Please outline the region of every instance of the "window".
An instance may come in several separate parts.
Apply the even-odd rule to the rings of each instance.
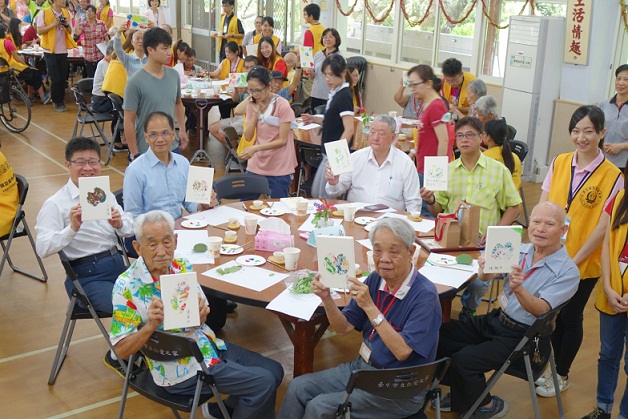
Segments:
[[[433,2],[430,10],[426,10],[426,4],[421,5],[417,2],[413,2],[405,7],[405,14],[402,9],[402,15],[404,24],[401,39],[401,49],[399,57],[399,61],[410,63],[416,65],[420,64],[431,65],[434,47],[435,35],[434,37],[435,18],[437,6],[437,2]]]
[[[130,13],[137,14],[141,14],[145,9],[140,10],[140,0],[114,0],[110,2],[115,12],[119,14],[126,14]]]

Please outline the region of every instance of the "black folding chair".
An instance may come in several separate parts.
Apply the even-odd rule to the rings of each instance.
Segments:
[[[124,131],[124,118],[123,99],[119,95],[110,92],[106,92],[107,97],[111,101],[113,108],[113,112],[117,115],[117,120],[113,130],[112,141],[114,144],[117,139],[120,139]],[[113,146],[108,154],[104,164],[108,164],[109,161],[113,152]]]
[[[302,191],[307,195],[311,195],[311,189],[314,176],[322,160],[323,156],[321,150],[321,146],[313,144],[296,141],[298,156],[299,154],[299,174],[297,186],[297,196],[301,196]],[[305,180],[307,168],[309,167],[310,171],[308,178]]]
[[[193,356],[203,369],[197,372],[197,381],[194,396],[176,395],[168,393],[163,387],[156,385],[149,369],[136,374],[127,370],[124,384],[118,416],[119,419],[123,417],[127,395],[129,387],[145,397],[170,408],[176,417],[180,418],[178,411],[190,412],[190,419],[194,419],[198,407],[214,396],[224,417],[228,419],[230,416],[222,400],[207,366],[204,361],[203,355],[197,344],[193,339],[156,330],[140,351],[142,355],[149,359],[163,362],[174,361]],[[203,385],[208,385],[211,390],[211,395],[201,395]],[[133,354],[128,361],[131,366],[137,354]]]
[[[246,161],[241,161],[238,157],[237,152],[237,148],[239,140],[239,136],[237,132],[234,127],[224,127],[220,129],[222,133],[225,138],[226,144],[228,149],[227,154],[225,161],[227,173],[238,171],[245,174],[245,169]]]
[[[528,381],[534,412],[537,419],[541,417],[534,383],[542,374],[549,361],[555,388],[559,388],[558,376],[557,376],[553,350],[549,339],[555,327],[555,322],[561,310],[567,303],[566,302],[541,316],[532,324],[522,339],[501,367],[492,374],[484,391],[461,419],[469,419],[484,399],[504,373]],[[564,411],[560,391],[556,391],[556,396],[560,418],[564,419]],[[532,366],[531,357],[540,356],[540,360]],[[523,370],[520,362],[523,357],[525,368]]]
[[[367,59],[363,57],[359,56],[352,56],[347,59],[347,64],[352,64],[356,66],[360,75],[358,83],[359,89],[363,96],[365,88],[365,79],[368,66]]]
[[[529,151],[528,145],[524,142],[516,140],[510,140],[510,144],[512,152],[518,156],[520,160],[523,168],[524,161]],[[524,219],[523,223],[516,221],[525,228],[527,228],[529,224],[529,217],[522,183],[520,187],[519,192],[522,199],[522,204]]]
[[[108,159],[113,150],[114,139],[109,140],[104,133],[104,123],[113,121],[113,115],[110,113],[97,113],[93,111],[85,96],[88,90],[91,94],[91,87],[93,84],[93,79],[82,79],[77,82],[77,87],[72,87],[71,90],[73,92],[78,109],[76,119],[73,130],[72,138],[77,137],[77,130],[79,136],[83,136],[83,131],[86,125],[90,125],[91,134],[90,138],[94,139],[101,137],[103,144],[108,150]],[[82,127],[78,130],[79,125]]]
[[[101,320],[103,318],[112,318],[112,313],[99,312],[95,310],[85,293],[74,271],[66,254],[60,250],[59,255],[62,264],[67,275],[73,283],[74,287],[66,312],[66,317],[48,381],[48,385],[53,385],[62,366],[68,351],[75,326],[77,320],[88,319],[93,319],[96,323],[112,352],[116,353],[114,347],[110,341],[108,332]],[[126,371],[126,364],[118,357],[117,358]],[[83,304],[86,308],[80,307],[79,302]]]
[[[35,242],[28,226],[26,219],[25,213],[23,209],[28,192],[29,186],[28,182],[25,177],[15,174],[18,189],[19,201],[18,207],[16,211],[10,232],[5,235],[0,237],[0,245],[3,251],[3,255],[0,264],[0,275],[2,272],[6,260],[12,270],[42,282],[47,282],[48,276],[41,259],[37,253]],[[34,253],[40,268],[42,276],[38,276],[21,269],[14,265],[9,253],[14,238],[22,237],[27,236],[29,240]]]
[[[340,404],[336,413],[337,418],[351,419],[351,404],[350,397],[354,389],[359,389],[384,399],[391,400],[406,400],[416,396],[427,390],[423,405],[420,410],[408,418],[416,418],[425,417],[424,410],[432,400],[436,400],[436,418],[440,419],[440,389],[438,385],[444,376],[451,361],[450,358],[442,358],[431,363],[417,366],[401,368],[372,370],[361,370],[353,371],[346,387],[346,393],[344,401]]]
[[[219,200],[226,199],[247,199],[252,196],[256,196],[265,195],[270,196],[270,188],[266,177],[244,173],[246,174],[237,174],[224,176],[214,182],[213,187]]]

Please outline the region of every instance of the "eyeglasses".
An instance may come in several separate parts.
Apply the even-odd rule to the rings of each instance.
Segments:
[[[333,40],[335,40],[335,37],[332,35],[326,35],[322,37],[322,39]]]
[[[479,135],[478,133],[472,132],[467,132],[465,133],[458,133],[456,134],[456,138],[457,140],[461,140],[464,138],[468,139],[469,140],[473,139]]]
[[[330,79],[337,76],[334,75],[336,74],[330,73],[323,73],[323,77],[326,79]]]
[[[74,164],[78,167],[84,167],[88,165],[92,167],[99,167],[100,165],[100,161],[96,159],[91,159],[87,160],[83,159],[77,159],[75,160],[69,160],[70,163]]]
[[[260,89],[247,89],[247,92],[251,95],[259,95],[265,91],[266,89],[267,88],[264,88]]]
[[[456,83],[460,76],[459,75],[452,78],[446,78],[445,76],[444,81],[447,82],[449,84]]]
[[[410,89],[413,89],[422,84],[426,82],[424,81],[421,82],[413,83],[409,83],[408,86]]]
[[[170,138],[174,135],[173,131],[169,131],[165,130],[160,133],[159,132],[155,132],[145,133],[145,137],[146,137],[152,140],[156,140],[160,137],[164,139],[168,139]]]

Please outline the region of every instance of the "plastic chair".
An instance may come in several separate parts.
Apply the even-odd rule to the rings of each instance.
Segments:
[[[323,115],[325,112],[326,105],[318,105],[320,106],[316,106],[313,110],[313,114],[316,115]]]
[[[424,417],[423,412],[432,399],[436,400],[436,418],[440,419],[440,390],[438,386],[451,362],[450,358],[442,358],[431,363],[417,366],[402,368],[371,370],[361,370],[353,371],[346,387],[346,394],[343,403],[339,405],[336,416],[349,419],[351,414],[351,405],[350,396],[354,389],[359,389],[379,397],[389,400],[406,400],[418,395],[425,390],[427,391],[423,405],[419,411],[410,417]]]
[[[507,139],[509,141],[511,141],[515,139],[517,132],[517,131],[513,126],[509,125],[507,125],[508,130]]]
[[[301,196],[301,191],[304,191],[306,196],[311,193],[312,182],[317,169],[319,167],[323,157],[320,146],[312,144],[296,141],[297,147],[297,151],[299,155],[299,175],[297,187],[297,196]],[[306,171],[308,164],[311,168],[311,172],[307,180],[305,180]]]
[[[77,86],[81,86],[81,88],[72,86],[71,91],[73,92],[78,109],[76,119],[73,130],[72,138],[77,137],[77,131],[79,136],[83,136],[83,131],[86,125],[89,125],[92,133],[91,138],[95,139],[98,137],[102,138],[103,144],[108,150],[108,157],[113,151],[114,140],[108,140],[104,133],[104,123],[113,121],[113,115],[109,113],[94,113],[82,90],[93,84],[93,79],[82,79],[77,82]],[[79,124],[81,127],[79,132],[78,129]]]
[[[270,188],[266,177],[244,173],[246,174],[239,174],[224,176],[214,182],[213,187],[219,200],[226,199],[249,199],[253,195],[257,196],[264,195],[270,196]]]
[[[537,419],[541,417],[534,383],[542,374],[549,361],[555,388],[559,388],[558,378],[554,358],[554,354],[549,339],[554,329],[556,319],[562,308],[568,303],[566,302],[561,305],[540,316],[530,327],[522,339],[499,370],[495,371],[491,376],[484,391],[461,419],[469,419],[481,403],[484,398],[491,390],[504,373],[528,381],[534,412]],[[532,368],[531,356],[535,354],[540,343],[544,348],[540,349],[541,361]],[[560,390],[556,394],[560,419],[565,419]],[[520,361],[523,357],[525,370],[521,369]],[[543,350],[548,347],[549,351]]]
[[[237,152],[237,148],[238,142],[240,137],[234,127],[221,127],[221,131],[225,138],[226,143],[228,148],[226,160],[226,169],[228,174],[235,171],[240,171],[241,173],[245,173],[245,169],[246,161],[241,161],[238,157]]]
[[[48,276],[42,261],[36,250],[36,245],[27,223],[25,213],[23,209],[28,192],[29,186],[28,182],[25,177],[15,174],[18,189],[19,201],[18,207],[16,211],[10,232],[5,235],[0,237],[0,245],[3,251],[3,255],[0,264],[0,274],[1,274],[6,260],[12,270],[42,282],[47,282]],[[38,276],[23,270],[14,265],[9,253],[13,239],[26,236],[29,240],[34,253],[40,268],[42,276]]]
[[[149,369],[136,374],[127,370],[124,384],[118,416],[119,419],[123,417],[124,410],[129,387],[145,397],[156,402],[169,407],[177,418],[180,418],[178,411],[190,412],[190,418],[194,419],[198,407],[214,396],[225,419],[230,417],[222,400],[207,366],[204,362],[203,354],[197,344],[193,339],[156,330],[140,351],[142,355],[152,360],[161,361],[176,361],[183,358],[194,357],[203,369],[197,372],[197,385],[193,396],[173,395],[155,383]],[[202,385],[209,385],[212,395],[201,395]],[[130,365],[138,354],[133,354],[128,361]]]
[[[116,353],[114,347],[110,341],[108,332],[101,320],[103,318],[112,318],[112,313],[98,312],[94,309],[84,291],[74,271],[66,254],[60,250],[59,256],[67,276],[73,281],[74,288],[66,312],[66,317],[49,378],[48,385],[54,385],[58,374],[66,357],[77,320],[88,319],[93,319],[96,323],[110,348],[114,354]],[[119,361],[126,371],[126,366],[122,360],[118,356]],[[78,305],[79,301],[87,308],[83,308]]]
[[[528,145],[524,142],[516,140],[510,140],[510,144],[512,152],[518,156],[523,167],[524,160],[527,155],[529,151]],[[529,217],[524,193],[523,189],[523,185],[521,185],[519,191],[522,201],[524,219],[523,223],[516,221],[525,228],[527,228],[529,224]]]

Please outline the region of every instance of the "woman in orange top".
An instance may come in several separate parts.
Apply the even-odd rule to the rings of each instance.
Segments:
[[[268,37],[263,37],[259,40],[257,57],[261,64],[261,65],[271,71],[276,70],[281,72],[287,78],[287,68],[286,64],[279,54],[277,54],[274,43],[272,38]]]

